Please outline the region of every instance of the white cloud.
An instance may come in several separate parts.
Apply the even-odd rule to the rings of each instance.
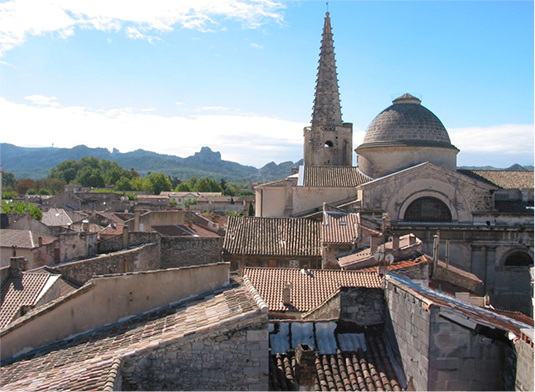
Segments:
[[[194,117],[167,117],[143,110],[125,108],[106,111],[97,111],[82,107],[61,106],[55,98],[35,95],[26,98],[35,104],[17,104],[0,97],[0,115],[4,124],[11,131],[3,133],[1,142],[10,143],[21,146],[38,145],[42,146],[71,147],[82,144],[92,147],[118,148],[122,152],[142,149],[185,157],[199,151],[202,146],[210,146],[213,150],[221,152],[223,159],[259,167],[271,161],[281,162],[289,160],[296,161],[302,157],[302,129],[306,124],[256,116],[221,115],[217,114],[201,115]]]
[[[252,43],[249,45],[256,49],[262,49],[265,47],[261,45],[256,43]]]
[[[506,155],[533,154],[534,150],[534,124],[508,124],[499,126],[485,127],[477,127],[459,128],[447,129],[452,143],[464,153],[497,153]]]
[[[136,39],[146,39],[151,42],[158,38],[155,34],[159,34],[171,31],[177,27],[207,31],[225,27],[219,27],[219,20],[228,19],[237,21],[247,28],[256,28],[269,21],[282,21],[282,10],[285,6],[279,1],[269,0],[114,0],[12,0],[0,4],[0,54],[24,43],[29,36],[56,33],[61,37],[67,37],[75,33],[76,28],[93,29],[104,31],[117,31],[124,30],[128,37]]]

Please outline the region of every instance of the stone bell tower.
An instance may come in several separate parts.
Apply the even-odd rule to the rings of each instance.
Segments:
[[[352,166],[352,123],[342,123],[342,118],[338,83],[335,60],[333,38],[329,12],[327,12],[325,18],[317,77],[314,103],[311,126],[304,128],[304,166]]]

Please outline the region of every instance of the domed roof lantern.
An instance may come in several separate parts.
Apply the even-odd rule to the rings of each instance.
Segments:
[[[421,100],[418,98],[408,93],[405,93],[392,101],[393,104],[404,104],[408,103],[415,104],[421,104]]]

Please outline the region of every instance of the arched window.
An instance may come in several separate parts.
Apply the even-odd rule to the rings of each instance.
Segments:
[[[519,251],[511,254],[507,257],[504,263],[504,266],[530,266],[534,263],[530,255],[524,252]]]
[[[324,147],[327,148],[333,147],[333,142],[328,140],[328,142],[327,140],[324,144]]]
[[[412,202],[408,207],[405,213],[404,220],[412,222],[452,222],[452,217],[451,212],[445,203],[438,199],[433,197],[422,197]]]

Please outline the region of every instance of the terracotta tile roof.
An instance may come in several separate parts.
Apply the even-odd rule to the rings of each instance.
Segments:
[[[325,212],[323,221],[321,226],[322,232],[322,243],[350,243],[355,240],[358,235],[359,218],[358,214],[349,214],[333,212]]]
[[[221,236],[216,233],[212,231],[195,224],[190,225],[192,226],[184,225],[176,225],[156,226],[152,226],[152,229],[159,233],[161,236],[168,237],[186,237],[221,238]]]
[[[534,171],[519,171],[497,170],[459,170],[458,172],[473,178],[496,186],[505,189],[534,189]]]
[[[357,271],[327,270],[308,270],[308,274],[299,269],[287,268],[262,268],[246,267],[243,275],[248,277],[251,283],[257,290],[268,306],[270,311],[278,311],[307,312],[316,308],[337,292],[340,287],[358,287],[381,288],[381,278],[375,273],[364,273]],[[289,282],[291,286],[290,293],[291,305],[286,307],[283,303],[283,290]]]
[[[49,274],[24,272],[17,276],[10,276],[2,283],[0,305],[0,329],[2,329],[12,321],[17,315],[21,316],[20,311],[22,307],[32,307],[36,305],[37,300],[50,278],[57,280],[58,276],[53,277]]]
[[[20,230],[2,229],[0,232],[0,247],[10,247],[15,246],[22,249],[33,249],[39,247],[39,237],[41,237],[43,241],[43,244],[48,244],[53,242],[57,240],[57,237],[50,236],[38,233],[32,232],[28,230]]]
[[[356,167],[332,166],[304,166],[304,181],[303,186],[310,187],[355,187],[373,180],[365,175]]]
[[[223,251],[227,254],[250,255],[293,256],[321,256],[320,228],[321,222],[298,218],[273,218],[230,216],[223,246]]]
[[[59,342],[55,344],[20,356],[13,360],[5,362],[0,370],[0,385],[4,391],[13,390],[103,390],[107,383],[113,380],[121,360],[133,352],[174,342],[208,328],[219,328],[225,324],[256,315],[260,310],[248,290],[243,286],[234,285],[196,298],[184,303],[164,308],[138,316],[126,321],[91,331],[77,337]]]
[[[423,255],[410,260],[397,261],[387,266],[387,271],[398,271],[403,269],[410,268],[424,264],[433,261],[425,255]],[[377,266],[372,267],[363,268],[358,270],[360,272],[377,272]]]
[[[332,352],[325,353],[315,347],[315,369],[314,390],[319,391],[401,391],[402,389],[393,365],[388,353],[386,338],[377,331],[366,331],[365,333],[355,334],[341,334],[337,333],[332,337],[335,342],[348,339],[344,336],[362,344],[357,343],[349,350],[338,348]],[[298,390],[299,381],[296,369],[297,365],[294,348],[284,353],[275,353],[270,356],[269,373],[269,390]]]

